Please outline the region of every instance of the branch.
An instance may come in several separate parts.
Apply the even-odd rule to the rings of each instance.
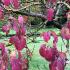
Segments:
[[[57,4],[60,4],[61,3],[65,5],[70,9],[70,5],[69,5],[65,2],[60,1],[62,2],[58,1]]]
[[[14,13],[24,15],[28,16],[37,17],[41,18],[46,19],[45,16],[45,15],[37,13],[30,12],[32,13],[25,12],[15,11],[11,11]]]
[[[29,16],[41,18],[47,20],[46,17],[46,15],[41,14],[32,12],[28,13],[30,12],[25,12],[19,11],[22,9],[17,9],[17,10],[4,7],[6,11],[11,11],[11,13],[19,14]],[[40,4],[39,2],[35,2],[35,3],[28,5],[22,8],[23,9],[24,9],[30,6]],[[59,23],[59,25],[60,25],[60,24]]]
[[[45,16],[45,15],[37,13],[30,12],[32,13],[25,12],[21,12],[22,9],[25,9],[33,5],[39,5],[40,3],[39,2],[35,2],[35,3],[28,5],[20,9],[14,9],[11,7],[12,8],[1,5],[3,9],[4,8],[6,11],[11,11],[9,12],[14,13],[24,15],[28,16],[37,17],[41,18],[46,19]]]
[[[20,9],[13,9],[10,5],[9,9],[5,7],[3,7],[7,10],[18,11],[23,10],[33,5],[39,5],[41,3],[37,2],[32,2],[31,4],[27,3],[30,5],[23,6],[22,5]]]

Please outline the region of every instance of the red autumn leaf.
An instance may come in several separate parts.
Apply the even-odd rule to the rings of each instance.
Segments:
[[[61,35],[63,38],[64,39],[69,40],[70,38],[70,32],[68,28],[67,27],[63,27],[61,30]]]
[[[19,0],[12,0],[12,3],[15,9],[18,9],[20,7],[20,3]]]
[[[24,60],[20,51],[18,51],[18,59],[16,56],[16,52],[12,52],[10,55],[10,61],[12,69],[13,70],[27,70],[28,69],[27,65],[28,63],[28,59],[25,59],[24,57]],[[21,57],[20,58],[20,56],[21,56]],[[17,68],[17,66],[18,66],[18,67]]]
[[[47,56],[46,55],[46,44],[42,44],[39,50],[40,55],[43,57]]]
[[[9,6],[11,1],[12,0],[3,0],[1,1],[5,4],[3,5]]]
[[[2,49],[2,55],[4,55],[5,51],[5,44],[4,43],[0,43],[0,49]]]
[[[50,40],[50,32],[44,32],[40,35],[43,36],[44,41],[47,42]]]
[[[24,22],[23,16],[19,15],[21,16],[18,16],[18,22],[21,24],[25,23]]]
[[[47,8],[47,16],[46,17],[48,21],[53,21],[54,13],[54,9],[53,8],[49,8],[48,10]]]
[[[18,58],[11,56],[10,61],[12,69],[13,70],[24,70],[22,68],[22,64],[20,60]]]
[[[54,62],[49,65],[50,70],[64,70],[63,66],[61,62],[62,61],[56,60]]]
[[[49,64],[49,66],[50,70],[64,70],[66,65],[66,61],[67,57],[66,58],[66,53],[62,52],[59,52],[58,55],[54,61]]]
[[[23,36],[17,37],[19,36],[13,36],[11,37],[9,42],[15,45],[15,48],[19,51],[26,47],[26,40]]]
[[[49,61],[54,61],[56,56],[58,55],[58,52],[56,48],[47,48],[46,53],[45,59]]]
[[[45,46],[47,45],[43,44],[42,44],[39,51],[40,55],[46,59],[46,60],[51,61],[55,60],[55,56],[56,56],[58,52],[56,48],[50,48]]]
[[[5,24],[7,25],[2,26],[2,31],[6,33],[6,36],[9,32],[11,27],[10,24]]]
[[[0,8],[0,20],[4,19],[4,15],[3,10],[4,9]]]
[[[0,70],[6,70],[8,67],[8,57],[7,53],[8,49],[6,52],[6,48],[4,47],[6,47],[4,43],[0,43],[0,49],[2,50],[0,50],[2,54],[0,54],[1,55],[0,59],[0,63],[1,62],[3,63],[1,64],[0,65],[3,65],[1,66]],[[4,69],[3,68],[4,65]],[[2,60],[1,59],[2,57]]]
[[[17,32],[15,33],[19,32],[19,26],[17,22],[18,21],[14,21],[13,26],[13,30]]]

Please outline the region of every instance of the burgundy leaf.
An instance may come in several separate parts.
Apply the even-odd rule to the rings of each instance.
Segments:
[[[2,49],[2,51],[0,50],[2,54],[1,53],[2,57],[0,57],[0,62],[2,62],[0,65],[2,65],[0,69],[1,70],[6,70],[8,67],[8,57],[7,53],[8,49],[6,52],[6,47],[4,43],[0,43],[0,49]]]
[[[24,22],[23,16],[19,15],[21,16],[18,16],[18,22],[21,24],[25,23]]]
[[[39,51],[40,55],[46,59],[46,60],[51,61],[55,60],[55,58],[58,52],[56,48],[50,48],[45,46],[47,45],[43,44],[42,44]]]
[[[69,40],[70,38],[70,32],[68,28],[67,27],[63,27],[61,30],[61,35],[64,39]]]
[[[12,3],[15,9],[18,9],[20,7],[20,3],[19,0],[12,0]]]
[[[2,56],[5,52],[5,44],[4,43],[0,43],[0,47],[2,50]]]
[[[44,41],[47,42],[50,40],[50,32],[44,32],[40,35],[43,36]]]
[[[4,19],[4,15],[3,10],[4,9],[0,8],[0,20]]]
[[[39,50],[40,55],[43,57],[47,56],[46,55],[46,44],[42,44]]]
[[[11,1],[12,0],[2,0],[4,4],[4,5],[9,6]]]
[[[11,56],[10,61],[12,69],[13,70],[22,70],[22,64],[20,60],[14,56]]]
[[[20,51],[21,50],[26,47],[26,39],[22,36],[20,36],[20,38],[17,36],[13,36],[11,37],[9,42],[15,45],[15,48]]]
[[[5,24],[7,25],[2,26],[2,31],[6,33],[6,36],[9,32],[11,27],[10,24]]]
[[[54,9],[53,8],[49,8],[48,10],[47,8],[47,16],[46,17],[48,21],[52,21],[54,16]]]

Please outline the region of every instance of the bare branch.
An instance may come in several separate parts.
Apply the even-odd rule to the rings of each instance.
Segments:
[[[41,18],[46,19],[45,16],[45,15],[37,13],[31,12],[32,13],[25,12],[15,11],[11,11],[14,13],[24,15],[28,16],[37,17]]]
[[[58,1],[57,4],[60,4],[61,3],[68,7],[70,10],[70,5],[69,5],[65,2],[60,1],[62,2]]]
[[[13,9],[10,5],[9,9],[5,7],[3,7],[7,10],[18,11],[23,10],[33,5],[39,5],[41,3],[37,2],[32,2],[31,4],[27,3],[29,4],[25,6],[21,6],[21,8],[17,9]]]

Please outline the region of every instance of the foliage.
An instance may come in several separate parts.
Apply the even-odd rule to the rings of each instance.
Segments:
[[[11,69],[14,70],[28,70],[29,66],[29,60],[31,60],[33,54],[34,48],[34,46],[32,51],[30,51],[29,47],[27,45],[27,39],[29,39],[28,35],[27,37],[26,28],[28,27],[26,27],[28,20],[28,16],[36,17],[34,22],[38,24],[43,21],[39,21],[41,20],[37,18],[42,18],[42,20],[44,19],[47,21],[43,24],[46,24],[47,22],[51,22],[50,23],[54,21],[54,22],[56,21],[57,22],[56,15],[57,17],[60,8],[62,7],[62,5],[59,6],[61,7],[56,10],[58,11],[56,11],[55,7],[57,3],[56,2],[58,1],[54,0],[51,0],[53,1],[48,0],[46,4],[45,3],[43,0],[40,1],[41,3],[41,8],[43,13],[39,14],[38,15],[36,11],[36,13],[32,13],[32,11],[30,11],[30,7],[29,10],[29,12],[27,8],[31,6],[34,4],[37,5],[35,4],[40,4],[40,3],[33,3],[32,5],[31,1],[28,2],[28,0],[27,1],[27,3],[24,4],[26,5],[23,9],[23,5],[21,1],[19,0],[0,0],[0,21],[7,23],[1,27],[3,28],[1,28],[4,33],[5,33],[7,37],[8,35],[10,31],[10,30],[14,30],[15,32],[15,34],[6,40],[8,42],[7,46],[6,43],[2,43],[1,41],[0,46],[0,58],[1,60],[0,67],[1,65],[0,69],[3,70],[7,70],[9,65],[10,65]],[[43,37],[44,41],[44,42],[48,43],[49,39],[50,41],[51,35],[53,38],[53,42],[52,47],[49,47],[48,44],[46,48],[46,44],[42,44],[39,51],[40,55],[44,58],[49,62],[50,62],[49,67],[50,70],[64,70],[66,65],[67,58],[66,54],[68,49],[69,49],[69,45],[70,33],[70,24],[69,17],[70,19],[69,15],[67,18],[68,22],[66,23],[66,27],[62,27],[61,25],[61,29],[62,28],[60,32],[62,39],[65,39],[67,42],[67,44],[65,45],[67,49],[65,52],[59,51],[57,47],[58,38],[57,34],[53,31],[52,30],[50,31],[44,32],[39,36]],[[39,29],[43,27],[44,25],[41,23],[41,27],[40,24],[37,29],[37,30],[33,33],[30,32],[31,35],[33,35],[37,33]],[[12,45],[13,45],[14,49],[15,48],[13,52],[7,49],[8,46]],[[32,42],[34,42],[36,37],[35,35],[35,38],[33,38]],[[22,50],[25,50],[25,53],[22,53]],[[68,8],[70,7],[68,6],[70,5],[66,4]],[[57,24],[60,25],[57,23],[53,23],[57,25]],[[40,68],[37,65],[38,69]],[[30,2],[30,6],[28,3]],[[60,3],[62,3],[61,0]],[[63,4],[65,4],[64,1]],[[25,11],[23,10],[26,9]],[[25,15],[27,16],[22,16]],[[57,15],[55,14],[57,13]],[[30,24],[29,26],[31,26]],[[64,10],[63,11],[64,13]],[[66,16],[66,13],[65,14]],[[19,56],[16,56],[17,55]]]

